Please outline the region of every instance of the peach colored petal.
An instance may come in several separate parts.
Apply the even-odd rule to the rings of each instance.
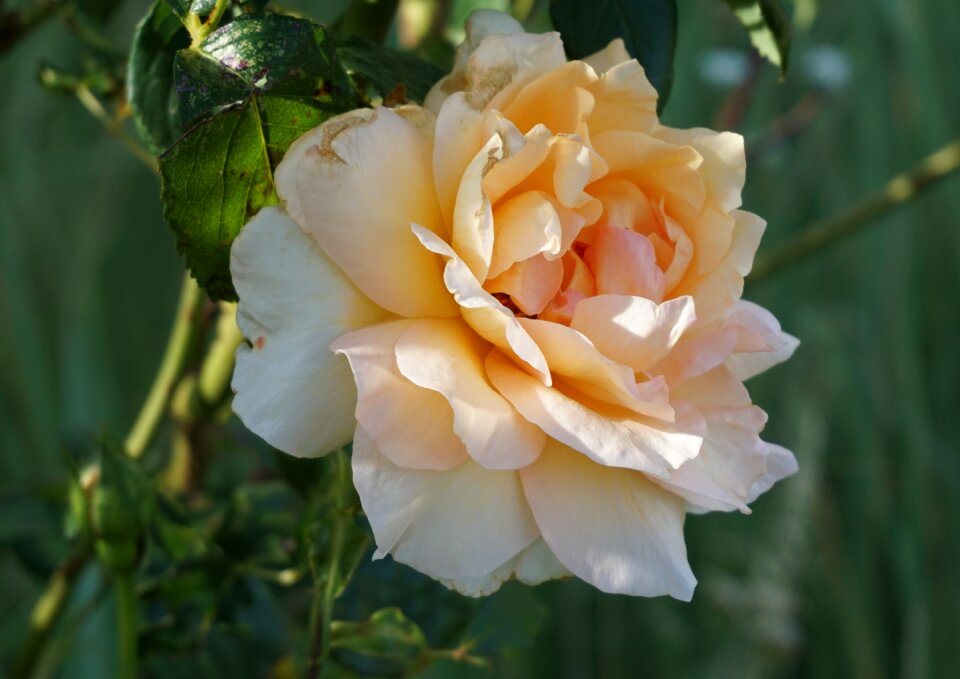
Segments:
[[[767,446],[758,436],[767,418],[760,408],[750,407],[741,409],[715,410],[706,414],[707,431],[700,454],[673,472],[669,480],[654,479],[656,483],[676,493],[699,508],[714,511],[738,510],[746,514],[751,513],[747,505],[753,484],[765,474],[767,467]]]
[[[273,206],[260,211],[237,236],[231,249],[231,274],[240,298],[236,323],[251,344],[238,347],[232,385],[234,392],[233,409],[246,426],[273,446],[298,457],[320,456],[349,441],[356,393],[347,363],[330,352],[326,346],[337,335],[380,320],[387,314],[364,296],[282,209]]]
[[[659,304],[643,297],[605,294],[586,299],[579,303],[572,319],[571,326],[589,337],[599,350],[612,359],[639,371],[646,370],[671,352],[685,332],[696,320],[693,299],[689,297],[681,297]]]
[[[562,227],[559,214],[548,196],[542,192],[532,191],[522,193],[504,202],[496,208],[494,214],[495,236],[491,261],[488,276],[492,278],[504,272],[514,264],[542,253],[548,256],[557,256],[561,251]]]
[[[543,429],[548,435],[572,447],[600,464],[643,471],[655,476],[668,477],[670,468],[679,467],[683,462],[696,456],[702,442],[702,422],[695,413],[687,413],[691,418],[671,425],[655,419],[642,417],[627,409],[608,406],[580,395],[575,399],[556,388],[547,387],[515,366],[500,351],[492,351],[486,360],[487,374],[498,391],[512,403],[523,416]]]
[[[516,263],[500,275],[487,281],[483,287],[491,293],[507,293],[520,310],[529,317],[541,313],[548,303],[558,292],[563,278],[563,264],[561,260],[547,260],[542,254],[538,256]]]
[[[694,147],[703,157],[704,161],[701,170],[705,178],[706,186],[710,201],[716,204],[719,209],[725,213],[740,207],[742,203],[741,194],[745,182],[746,162],[744,140],[741,135],[729,132],[718,132],[703,128],[682,129],[659,126],[654,131],[655,136],[671,144]]]
[[[657,123],[656,109],[658,94],[649,82],[642,67],[636,60],[630,59],[606,69],[599,81],[592,89],[595,99],[595,104],[587,122],[592,135],[613,130],[650,131]]]
[[[741,333],[741,341],[736,348],[736,352],[727,359],[727,364],[738,378],[746,380],[790,358],[799,344],[799,340],[788,333],[783,332],[777,319],[768,311],[757,305],[741,299],[732,306],[732,313],[727,314],[727,322],[735,324],[754,333],[760,341],[759,344],[745,346],[743,340],[745,333]]]
[[[484,136],[484,114],[467,104],[464,93],[458,92],[449,97],[439,111],[437,118],[432,155],[433,175],[437,199],[445,225],[452,228],[454,208],[464,172],[478,151],[491,136]]]
[[[494,227],[492,207],[482,188],[482,179],[492,165],[502,157],[502,139],[495,134],[474,157],[464,172],[457,194],[453,217],[453,224],[451,245],[471,270],[476,278],[481,281],[486,278],[493,251],[494,239]]]
[[[536,585],[549,580],[571,576],[570,572],[560,563],[541,537],[539,538],[515,557],[488,575],[478,578],[463,578],[455,580],[440,580],[444,585],[467,596],[486,596],[497,591],[504,582],[514,578],[527,585]]]
[[[353,372],[359,397],[356,401],[356,420],[373,440],[380,451],[396,465],[409,469],[450,470],[467,459],[467,451],[454,429],[454,414],[446,400],[439,394],[416,385],[401,374],[395,355],[397,341],[417,320],[399,320],[370,326],[343,335],[331,344],[331,349],[346,356]],[[321,386],[322,393],[332,393],[327,386]]]
[[[442,260],[423,249],[409,231],[413,221],[435,231],[444,229],[434,194],[430,157],[430,143],[413,124],[387,109],[379,108],[369,112],[355,112],[335,117],[299,139],[277,170],[277,191],[293,211],[292,215],[361,290],[382,307],[402,316],[449,315],[456,313],[456,306],[442,283]],[[369,247],[357,248],[357,242],[368,243]]]
[[[585,250],[584,258],[594,275],[598,294],[631,295],[657,301],[662,299],[664,286],[663,275],[656,262],[656,255],[650,242],[645,236],[626,229],[607,226],[594,227],[594,243]]]
[[[460,307],[463,318],[479,335],[510,355],[523,369],[531,372],[543,383],[549,385],[551,381],[548,365],[542,353],[511,312],[482,287],[470,270],[448,244],[438,238],[433,232],[414,224],[412,230],[425,248],[448,259],[444,272],[444,281]]]
[[[676,386],[716,368],[728,358],[735,348],[740,336],[739,328],[726,326],[700,333],[691,334],[681,339],[669,354],[663,357],[657,364],[650,367],[649,372],[663,376],[671,386]]]
[[[756,250],[765,227],[765,221],[751,213],[737,210],[732,213],[735,221],[731,246],[724,259],[715,269],[702,276],[695,278],[688,277],[673,293],[679,295],[688,294],[694,297],[699,320],[704,323],[720,318],[740,297],[743,290],[743,277],[749,273]]]
[[[524,135],[522,144],[493,166],[484,178],[484,191],[494,205],[511,191],[520,192],[526,189],[516,189],[544,163],[551,153],[551,133],[544,125],[537,125]],[[551,186],[544,186],[542,190],[550,192]],[[541,187],[532,187],[525,190],[537,190]]]
[[[793,454],[787,449],[775,444],[767,443],[766,472],[752,484],[748,494],[747,503],[751,502],[771,488],[775,483],[797,472],[798,464]]]
[[[545,125],[553,134],[578,134],[583,132],[583,123],[590,114],[594,105],[594,97],[590,90],[598,79],[592,68],[584,62],[573,61],[541,75],[521,88],[511,102],[500,110],[524,133],[539,124]]]
[[[600,352],[586,336],[572,328],[544,320],[520,319],[520,323],[543,351],[555,380],[561,378],[566,385],[591,398],[613,405],[618,405],[637,413],[670,422],[674,421],[675,415],[669,403],[669,394],[664,381],[648,381],[639,386],[632,369],[609,358]]]
[[[680,498],[654,485],[641,473],[601,466],[556,441],[549,442],[537,463],[520,471],[524,491],[544,540],[564,566],[577,576],[604,592],[648,596],[668,594],[682,600],[690,600],[696,581],[688,564],[683,536],[684,506]]]
[[[396,466],[377,450],[370,437],[358,426],[355,436],[353,451],[353,478],[364,512],[372,527],[377,546],[374,558],[381,558],[389,553],[397,560],[433,577],[441,579],[482,578],[504,565],[533,543],[539,535],[516,472],[487,470],[469,458],[454,469],[443,471],[408,470]]]
[[[483,341],[464,323],[458,320],[425,319],[414,322],[400,337],[396,345],[396,359],[400,372],[414,384],[441,394],[453,410],[453,430],[464,443],[471,457],[488,469],[516,469],[528,465],[539,456],[545,439],[543,432],[522,418],[512,405],[491,387],[485,376],[484,358],[491,345]]]

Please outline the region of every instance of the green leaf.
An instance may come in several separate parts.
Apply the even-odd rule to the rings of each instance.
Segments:
[[[169,5],[163,0],[157,0],[135,30],[127,72],[127,89],[128,99],[138,131],[152,152],[158,154],[169,148],[180,134],[180,128],[173,77],[173,65],[177,51],[190,45],[189,35]]]
[[[394,659],[408,659],[417,657],[427,646],[427,640],[418,625],[406,618],[399,608],[385,608],[374,613],[368,620],[360,622],[336,621],[331,624],[332,637],[331,644],[332,648],[343,649],[369,656]]]
[[[384,98],[401,93],[405,98],[422,103],[430,89],[445,73],[441,68],[415,56],[382,46],[356,36],[345,36],[340,38],[336,50],[337,54],[347,71],[357,84],[361,92],[365,92],[369,98],[377,97]]]
[[[677,31],[677,13],[676,0],[550,0],[550,13],[555,27],[561,34],[567,54],[571,59],[582,59],[604,48],[615,38],[622,38],[627,50],[643,66],[648,78],[659,94],[658,108],[662,109],[668,98],[672,83]]]
[[[272,170],[294,140],[329,116],[308,104],[279,97],[252,96],[240,104],[224,111],[195,127],[160,158],[161,195],[164,205],[164,216],[176,234],[178,249],[185,257],[193,275],[214,299],[235,299],[229,268],[229,251],[233,240],[247,221],[260,209],[277,201],[274,189]]]
[[[268,92],[311,104],[319,110],[336,113],[355,108],[359,103],[352,84],[339,64],[325,30],[310,21],[282,15],[268,14],[263,16],[241,17],[214,32],[203,41],[198,49],[184,50],[177,55],[174,71],[180,103],[180,115],[185,127],[251,95]]]
[[[468,627],[464,637],[463,646],[469,649],[470,653],[485,656],[497,656],[509,651],[518,650],[531,646],[546,619],[547,609],[528,587],[509,583],[494,595],[486,598]]]
[[[208,15],[213,9],[216,4],[216,0],[169,0],[170,6],[177,16],[183,19],[189,14],[195,14],[202,17]]]
[[[787,73],[791,40],[791,29],[790,18],[778,0],[724,0],[748,32],[751,42],[760,55],[779,68],[782,77]]]

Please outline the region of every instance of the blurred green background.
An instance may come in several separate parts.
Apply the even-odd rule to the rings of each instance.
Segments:
[[[493,676],[571,679],[647,677],[957,677],[955,653],[960,621],[960,417],[960,179],[954,177],[835,247],[746,290],[746,296],[771,310],[803,342],[794,359],[749,384],[753,398],[771,414],[765,437],[795,450],[801,471],[755,503],[753,515],[691,516],[686,531],[692,566],[701,583],[691,604],[603,595],[578,582],[548,583],[532,591],[548,613],[533,645],[498,661]],[[65,450],[83,449],[98,431],[124,432],[135,417],[163,349],[183,270],[161,212],[157,180],[69,96],[46,92],[37,81],[37,63],[80,64],[86,49],[60,21],[51,21],[2,57],[0,76],[6,94],[0,117],[0,344],[0,639],[0,660],[7,665],[23,639],[28,614],[50,570],[66,552],[62,528],[62,498],[69,476]],[[787,241],[811,220],[842,210],[873,192],[890,177],[960,135],[960,4],[953,0],[858,0],[793,4],[797,25],[790,76],[781,85],[775,69],[764,64],[750,91],[737,85],[753,67],[745,33],[719,0],[681,1],[675,87],[664,120],[675,126],[733,126],[746,136],[750,157],[745,204],[770,222],[760,253]],[[114,664],[114,612],[93,571],[81,575],[73,627],[59,630],[54,658],[42,670],[64,677],[110,677]],[[475,602],[463,602],[401,566],[384,563],[363,568],[339,615],[397,603],[430,633],[442,634],[445,625],[427,620],[439,609],[468,616]],[[245,651],[273,656],[289,646],[275,609],[304,614],[290,595],[266,605],[253,595],[250,614],[271,629],[268,638],[254,633]],[[261,676],[251,665],[194,665],[168,664],[169,676]],[[111,21],[108,34],[123,48],[147,3],[129,0]],[[336,3],[305,0],[297,6],[320,20],[336,15]],[[226,454],[256,458],[253,444],[234,424],[232,436],[243,442]],[[460,21],[470,8],[501,3],[456,0],[450,22]],[[231,656],[228,646],[183,652],[213,659]],[[465,666],[437,668],[431,676],[473,676]],[[527,598],[527,589],[509,586],[501,596]]]

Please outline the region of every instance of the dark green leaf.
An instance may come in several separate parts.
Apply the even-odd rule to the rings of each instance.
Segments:
[[[271,170],[292,141],[321,122],[329,115],[307,104],[278,97],[254,96],[195,127],[160,158],[161,190],[165,217],[177,236],[177,248],[185,257],[193,275],[214,299],[234,299],[235,295],[229,273],[229,250],[233,240],[247,221],[261,208],[276,202]]]
[[[532,644],[546,617],[547,610],[530,588],[514,584],[507,584],[496,594],[485,599],[466,631],[463,644],[475,655],[496,656],[508,651],[523,649]]]
[[[780,69],[781,76],[785,75],[789,64],[789,56],[791,41],[791,26],[789,17],[778,0],[725,0],[743,26],[747,29],[752,44],[761,55]]]
[[[399,608],[385,608],[374,613],[368,620],[360,622],[335,621],[332,625],[332,647],[348,650],[372,657],[403,659],[416,657],[427,645],[426,638],[418,625],[405,617]]]
[[[216,4],[216,0],[169,0],[171,7],[178,17],[182,19],[191,13],[202,17],[208,15],[213,9]]]
[[[127,77],[128,100],[139,132],[151,151],[158,154],[169,148],[180,134],[180,128],[173,77],[173,65],[177,51],[188,46],[191,41],[188,34],[165,0],[160,0],[155,3],[136,29],[130,55]]]
[[[348,36],[340,39],[337,49],[337,54],[347,71],[358,85],[360,90],[381,98],[402,94],[405,98],[419,102],[423,101],[430,89],[445,73],[437,66],[412,55],[379,45],[356,36]]]
[[[623,39],[627,50],[643,66],[648,78],[659,93],[659,109],[664,107],[672,85],[674,55],[676,46],[677,20],[676,0],[550,0],[550,13],[555,27],[561,34],[567,54],[572,59],[582,59],[606,47],[610,41],[618,37]]]
[[[286,16],[269,14],[264,16],[241,17],[214,32],[195,50],[184,50],[177,57],[175,68],[176,87],[180,98],[180,115],[185,127],[252,94],[269,92],[310,104],[320,110],[337,113],[354,108],[358,103],[353,87],[337,60],[323,28],[306,20]]]

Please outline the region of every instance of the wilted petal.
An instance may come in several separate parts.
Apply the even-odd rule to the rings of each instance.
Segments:
[[[467,451],[454,429],[454,415],[449,404],[440,394],[417,385],[401,374],[396,357],[396,348],[399,338],[418,321],[400,320],[369,326],[341,336],[330,347],[348,358],[357,386],[356,419],[381,452],[398,466],[410,469],[444,470],[455,467],[467,459]]]
[[[525,493],[544,539],[562,564],[577,576],[605,592],[647,596],[669,595],[682,600],[690,600],[696,583],[687,561],[683,536],[684,504],[680,498],[654,485],[641,473],[601,466],[556,441],[549,441],[540,460],[520,472]]]
[[[342,333],[381,320],[386,314],[358,291],[306,233],[278,207],[265,208],[240,232],[231,249],[231,272],[240,300],[236,322],[252,346],[243,345],[238,349],[232,386],[236,394],[232,407],[246,426],[278,449],[300,457],[322,455],[350,441],[356,393],[347,363],[327,349],[331,340]]]
[[[415,471],[397,467],[377,450],[369,436],[358,426],[355,436],[353,451],[353,477],[364,512],[372,527],[377,546],[374,558],[381,558],[389,553],[398,561],[438,579],[482,578],[508,562],[537,539],[539,533],[523,493],[517,472],[487,470],[471,459],[448,471]]]
[[[520,416],[513,406],[491,387],[485,377],[484,358],[491,346],[482,340],[463,321],[427,319],[415,322],[403,332],[396,345],[396,358],[401,374],[415,384],[441,394],[453,410],[453,430],[465,444],[471,456],[487,469],[516,469],[531,463],[540,454],[545,438],[543,432]]]
[[[388,109],[360,110],[333,118],[296,141],[276,172],[278,193],[296,220],[367,296],[384,308],[402,316],[449,315],[456,313],[456,307],[442,283],[443,260],[422,248],[410,232],[410,224],[415,222],[440,233],[445,229],[434,192],[430,142],[415,125]],[[359,241],[376,247],[356,247]]]

